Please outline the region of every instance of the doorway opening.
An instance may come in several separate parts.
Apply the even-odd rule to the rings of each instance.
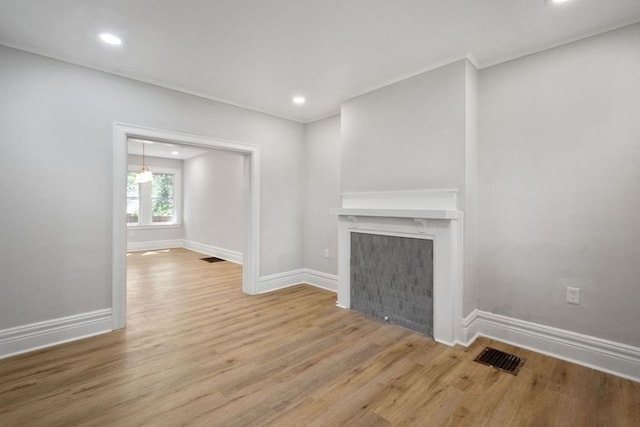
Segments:
[[[116,123],[114,127],[113,192],[113,262],[112,283],[113,329],[125,328],[126,320],[126,290],[127,222],[136,221],[175,221],[182,213],[166,208],[155,212],[149,207],[136,210],[130,209],[127,216],[128,150],[128,140],[153,141],[166,145],[171,144],[179,149],[213,149],[242,155],[243,173],[244,224],[245,236],[242,251],[242,262],[243,266],[242,285],[243,292],[249,294],[258,294],[259,249],[259,148],[254,145],[171,131],[155,129]],[[169,181],[170,170],[162,176]],[[163,206],[168,206],[170,202],[165,200]]]

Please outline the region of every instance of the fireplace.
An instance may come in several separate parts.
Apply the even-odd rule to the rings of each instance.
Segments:
[[[361,232],[351,232],[350,285],[350,300],[352,309],[376,318],[414,330],[433,338],[433,240],[365,233]]]
[[[388,315],[388,320],[430,335],[431,327],[433,339],[452,346],[461,339],[462,303],[462,212],[457,209],[457,190],[417,190],[413,191],[350,193],[343,194],[342,207],[331,210],[339,219],[339,263],[338,306],[347,309],[352,308],[383,319]],[[421,299],[407,309],[414,314],[407,317],[406,310],[392,314],[386,314],[397,309],[401,301],[389,302],[389,298],[394,298],[394,289],[411,285],[381,280],[368,283],[355,283],[352,290],[352,239],[360,239],[361,235],[416,239],[403,250],[410,250],[412,246],[418,251],[431,249],[432,263],[430,268],[423,268],[421,277],[410,277],[419,284],[426,286],[432,285],[431,300],[420,297],[429,293],[428,288],[415,291]],[[366,239],[365,243],[354,249],[354,255],[367,259],[366,247],[372,248],[377,243],[384,246],[383,240]],[[368,294],[379,292],[384,298],[374,297],[364,301],[351,301],[352,296],[363,292]],[[411,324],[417,319],[421,322],[426,318],[432,322],[431,326],[416,326]],[[391,278],[393,273],[388,271],[375,273]],[[395,268],[386,259],[382,268]],[[371,252],[371,258],[385,256]],[[425,258],[414,253],[411,258]],[[408,268],[400,264],[399,269]],[[382,288],[374,291],[375,286]],[[373,289],[366,289],[369,284]]]

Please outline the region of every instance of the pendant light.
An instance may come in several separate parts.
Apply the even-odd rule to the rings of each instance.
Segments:
[[[142,142],[142,166],[140,170],[136,176],[136,183],[140,184],[143,183],[151,182],[152,180],[152,172],[146,167],[145,162],[145,144],[146,143]]]

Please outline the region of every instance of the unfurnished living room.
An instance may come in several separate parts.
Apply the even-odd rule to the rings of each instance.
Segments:
[[[0,426],[639,426],[640,417],[640,0],[227,0],[139,1],[1,0],[0,7],[0,199],[4,217],[0,224]]]

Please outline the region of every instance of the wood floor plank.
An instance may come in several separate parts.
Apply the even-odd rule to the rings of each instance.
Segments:
[[[640,426],[640,384],[481,337],[470,349],[444,346],[414,332],[335,307],[335,294],[303,284],[263,295],[249,296],[241,293],[242,267],[229,262],[207,263],[199,259],[205,256],[181,248],[128,254],[128,300],[127,329],[0,360],[0,426],[174,426],[178,425],[227,426],[263,425],[276,426],[480,426],[511,425],[558,426]],[[528,359],[518,376],[513,376],[472,361],[486,344]]]

